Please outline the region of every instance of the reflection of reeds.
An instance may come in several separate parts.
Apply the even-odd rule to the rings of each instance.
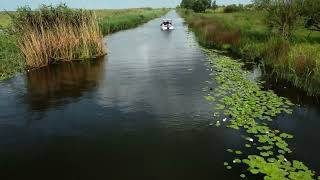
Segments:
[[[94,61],[83,61],[65,62],[61,64],[54,65],[42,68],[35,71],[30,71],[27,75],[27,99],[31,105],[33,109],[45,109],[45,108],[64,104],[71,98],[76,98],[81,96],[85,92],[92,90],[97,87],[99,83],[102,79],[104,70],[104,60],[96,60]]]
[[[26,60],[26,65],[31,68],[45,66],[55,60],[60,60],[69,61],[75,59],[85,59],[103,55],[105,52],[104,45],[102,41],[102,35],[94,13],[92,11],[82,10],[75,10],[67,8],[65,5],[60,5],[56,7],[44,6],[36,11],[32,11],[28,8],[20,8],[13,17],[13,31],[18,35],[20,48]]]

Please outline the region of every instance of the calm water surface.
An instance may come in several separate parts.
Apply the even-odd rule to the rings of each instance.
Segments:
[[[156,19],[138,28],[117,33],[106,38],[109,55],[104,59],[87,62],[64,63],[37,70],[0,83],[0,179],[107,179],[186,180],[239,179],[239,175],[243,169],[237,167],[228,172],[223,166],[223,162],[232,158],[224,149],[229,148],[236,148],[244,144],[239,132],[208,125],[214,120],[212,116],[212,106],[203,99],[204,93],[201,89],[207,86],[206,82],[210,77],[205,65],[205,56],[201,51],[194,37],[183,24],[183,20],[172,11],[166,16],[174,19],[176,30],[169,32],[162,32],[159,27],[161,19]],[[293,157],[302,160],[315,170],[320,171],[320,158],[317,154],[320,150],[319,139],[320,135],[317,131],[320,127],[320,108],[316,105],[296,106],[294,115],[281,115],[275,125],[279,128],[295,134],[296,138],[292,143],[296,149]]]

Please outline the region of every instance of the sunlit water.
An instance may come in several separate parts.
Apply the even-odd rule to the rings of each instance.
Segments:
[[[205,56],[197,44],[195,38],[183,24],[183,20],[171,11],[167,16],[173,19],[176,30],[168,32],[160,30],[161,19],[156,19],[135,29],[120,32],[107,37],[108,56],[101,60],[86,62],[79,62],[59,64],[37,70],[0,83],[0,179],[69,179],[132,179],[187,180],[237,179],[243,169],[235,167],[232,171],[223,168],[223,162],[233,157],[224,150],[239,147],[244,144],[239,132],[229,129],[210,126],[214,119],[212,115],[213,107],[204,100],[202,88],[207,86],[206,82],[210,77],[205,65]],[[293,142],[295,154],[294,158],[302,160],[314,170],[319,170],[320,157],[316,154],[320,151],[318,140],[320,136],[317,131],[320,127],[320,112],[317,106],[298,107],[292,116],[279,116],[279,122],[275,124],[281,129],[294,133],[296,137]]]

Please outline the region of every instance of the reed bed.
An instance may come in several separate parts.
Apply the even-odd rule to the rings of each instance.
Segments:
[[[0,13],[0,43],[0,80],[6,79],[26,69],[41,67],[57,61],[68,61],[76,59],[84,59],[99,56],[105,54],[105,48],[102,40],[104,35],[126,29],[135,27],[152,19],[165,14],[169,9],[159,9],[143,8],[131,9],[109,10],[96,10],[92,11],[86,10],[78,10],[67,8],[64,4],[56,7],[48,6],[42,6],[38,9],[34,11],[27,7],[18,9],[16,12]]]
[[[12,26],[11,31],[17,38],[19,47],[25,59],[26,64],[28,68],[35,68],[45,66],[55,61],[70,61],[76,59],[86,59],[101,56],[105,54],[105,48],[102,40],[103,36],[93,11],[78,9],[71,9],[62,4],[55,7],[51,6],[42,6],[34,12],[28,7],[19,8],[15,14],[11,15],[12,21]]]
[[[187,10],[180,9],[178,12],[185,18],[189,26],[194,31],[196,36],[201,44],[209,48],[215,48],[225,50],[229,52],[234,56],[241,59],[247,63],[253,64],[258,63],[265,67],[266,73],[276,78],[285,80],[297,87],[302,89],[311,95],[320,95],[320,48],[319,44],[320,40],[320,33],[314,33],[308,38],[308,31],[303,29],[303,25],[296,31],[292,40],[287,40],[269,32],[267,27],[263,23],[264,12],[251,11],[236,13],[219,13],[213,12],[197,13]]]

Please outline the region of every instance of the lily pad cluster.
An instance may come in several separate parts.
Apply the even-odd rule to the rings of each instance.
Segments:
[[[210,102],[215,102],[215,111],[214,116],[224,122],[228,128],[239,130],[244,130],[246,135],[245,138],[248,142],[243,146],[246,148],[255,148],[255,154],[250,154],[246,155],[242,159],[238,156],[243,156],[242,151],[229,149],[227,151],[237,156],[232,164],[241,164],[247,166],[249,173],[263,175],[264,179],[283,180],[290,179],[301,180],[316,179],[315,172],[311,170],[301,162],[297,160],[288,160],[292,151],[289,146],[287,141],[293,138],[293,135],[281,132],[276,129],[272,129],[269,122],[276,116],[282,113],[292,113],[292,104],[288,99],[277,96],[272,90],[266,91],[261,89],[261,84],[264,82],[251,80],[247,79],[248,72],[243,69],[244,64],[225,56],[220,55],[210,50],[204,49],[208,56],[208,69],[212,70],[211,76],[218,86],[213,89],[209,87],[205,89],[209,92],[205,99]],[[228,170],[232,169],[231,163],[225,162],[224,164]],[[218,120],[217,126],[221,126],[220,120]],[[240,177],[245,178],[246,174],[241,174]]]

